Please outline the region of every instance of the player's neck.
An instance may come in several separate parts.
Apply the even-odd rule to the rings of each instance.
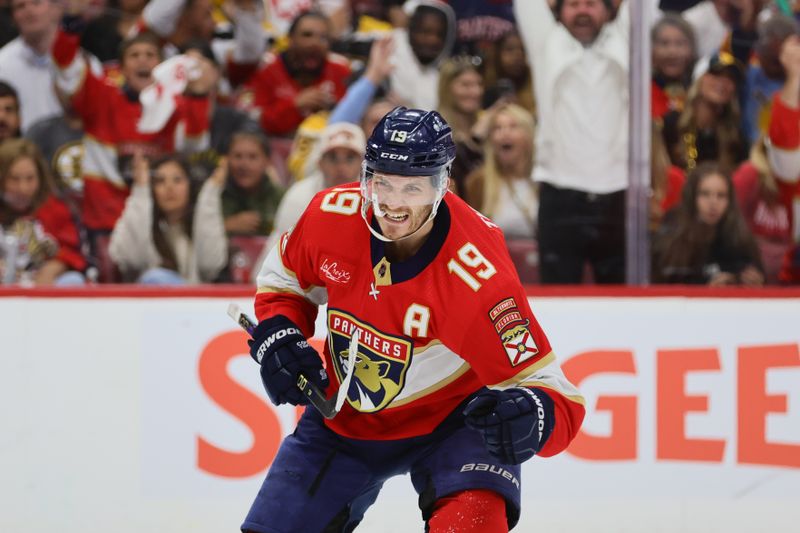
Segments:
[[[386,242],[385,251],[387,259],[391,262],[400,262],[405,261],[412,257],[418,252],[429,236],[433,227],[433,220],[428,220],[417,233],[407,238],[387,243]]]

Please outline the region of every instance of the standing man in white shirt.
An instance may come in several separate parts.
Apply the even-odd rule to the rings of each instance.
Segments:
[[[41,119],[63,114],[63,110],[55,92],[50,51],[61,15],[61,3],[56,0],[11,0],[11,7],[13,20],[19,31],[19,36],[0,49],[0,79],[6,82],[16,90],[19,96],[22,122],[21,127],[23,132],[33,123]]]
[[[628,85],[629,30],[628,0],[623,0],[615,19],[612,0],[557,0],[552,11],[545,0],[516,0],[515,5],[516,19],[527,22],[519,27],[533,68],[538,114],[534,177],[540,183],[539,234],[540,267],[542,283],[581,283],[585,263],[591,263],[594,280],[599,283],[625,283],[625,192],[627,184],[629,90]]]

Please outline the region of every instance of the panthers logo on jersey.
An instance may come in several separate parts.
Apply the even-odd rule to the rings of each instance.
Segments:
[[[340,310],[328,308],[329,347],[335,373],[339,383],[343,382],[351,364],[355,366],[347,395],[347,402],[357,411],[371,413],[384,409],[403,389],[413,350],[413,342],[406,338],[384,333],[371,326]],[[353,362],[349,356],[349,344],[353,334],[358,334],[358,351]]]

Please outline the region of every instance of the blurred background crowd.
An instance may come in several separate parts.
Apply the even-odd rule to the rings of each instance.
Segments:
[[[629,146],[634,136],[651,139],[646,243],[652,283],[763,286],[800,282],[800,0],[641,0],[652,3],[650,131],[630,131],[631,95],[648,87],[631,87],[631,0],[405,0],[0,0],[0,283],[26,285],[252,283],[264,254],[298,218],[316,191],[359,179],[366,138],[380,117],[398,105],[439,111],[452,126],[458,152],[452,171],[452,191],[501,227],[523,283],[626,283],[626,194],[630,192]]]

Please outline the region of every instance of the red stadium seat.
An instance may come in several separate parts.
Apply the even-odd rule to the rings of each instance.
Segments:
[[[540,282],[539,271],[539,265],[538,242],[532,239],[508,239],[506,242],[510,256],[515,265],[518,274],[523,284],[537,284]]]
[[[91,237],[92,242],[91,245],[92,253],[94,257],[95,265],[98,271],[98,276],[97,281],[100,283],[120,283],[124,280],[118,268],[111,258],[109,252],[110,238],[110,234],[96,234]]]
[[[232,283],[250,284],[253,271],[261,266],[256,263],[267,241],[267,236],[231,236],[229,239],[229,267]]]

